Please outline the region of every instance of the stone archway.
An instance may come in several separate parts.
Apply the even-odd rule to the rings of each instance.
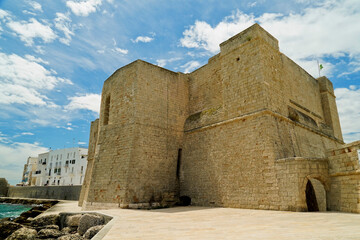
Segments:
[[[326,211],[326,190],[323,184],[318,179],[312,178],[308,178],[308,180],[306,184],[305,192],[305,196],[307,208],[309,212],[312,211]]]

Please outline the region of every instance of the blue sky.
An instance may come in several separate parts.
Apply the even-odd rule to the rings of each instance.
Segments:
[[[77,146],[87,146],[90,122],[98,117],[100,97],[103,83],[115,70],[137,59],[141,59],[174,71],[189,72],[207,63],[207,59],[219,51],[218,44],[257,22],[279,40],[280,50],[314,76],[318,78],[317,59],[324,67],[320,75],[325,75],[333,81],[345,142],[360,140],[360,0],[322,0],[318,1],[300,0],[278,1],[260,0],[241,1],[229,0],[218,1],[128,0],[60,0],[56,1],[40,0],[0,0],[0,177],[6,177],[12,185],[20,182],[23,165],[28,157],[52,149]]]

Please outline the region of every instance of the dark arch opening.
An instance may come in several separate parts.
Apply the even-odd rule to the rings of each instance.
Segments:
[[[179,199],[179,204],[177,205],[182,206],[187,206],[191,205],[191,198],[187,196],[181,196]]]
[[[308,180],[306,187],[306,201],[307,207],[309,212],[312,212],[319,211],[319,209],[315,192],[314,188],[310,180]]]

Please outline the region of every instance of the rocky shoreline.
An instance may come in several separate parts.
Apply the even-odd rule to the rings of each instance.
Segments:
[[[37,216],[56,204],[59,201],[51,200],[23,199],[17,199],[1,198],[0,203],[5,203],[29,205],[33,205],[34,207],[28,211],[23,213],[18,217],[14,219],[10,218],[5,218],[0,220],[0,240],[36,240],[40,239],[63,240],[81,240],[90,239],[98,233],[102,229],[105,224],[111,220],[111,217],[96,213],[61,213],[42,216]]]

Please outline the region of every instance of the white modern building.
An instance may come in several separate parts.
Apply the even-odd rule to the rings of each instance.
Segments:
[[[88,150],[85,148],[81,148],[78,147],[74,148],[70,148],[54,150],[44,153],[38,155],[38,161],[36,170],[33,174],[36,178],[35,186],[60,185],[82,185],[85,175],[87,163],[87,154]]]

